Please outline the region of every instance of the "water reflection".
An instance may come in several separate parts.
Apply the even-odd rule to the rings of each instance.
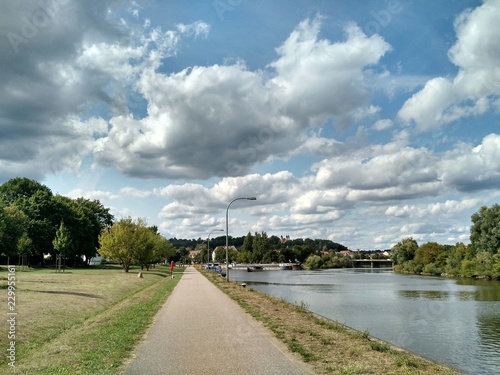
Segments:
[[[490,355],[494,355],[498,356],[500,353],[500,303],[492,303],[478,315],[477,324],[479,334],[481,338],[480,342],[481,344],[480,353],[482,357],[489,357]]]
[[[409,290],[401,290],[396,293],[402,298],[418,300],[424,299],[439,300],[448,300],[450,293],[445,291],[431,291]]]
[[[464,372],[472,374],[490,374],[499,373],[500,365],[500,281],[494,281],[465,279],[460,280],[396,274],[386,269],[348,269],[342,270],[302,271],[275,271],[252,273],[234,271],[231,277],[254,288],[292,303],[306,303],[311,311],[361,331],[368,330],[372,335],[436,361],[446,363]]]

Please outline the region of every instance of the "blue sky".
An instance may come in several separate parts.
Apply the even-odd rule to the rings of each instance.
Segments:
[[[288,1],[282,0],[152,1],[96,1],[47,0],[6,3],[0,18],[0,184],[16,176],[33,178],[47,185],[56,194],[100,200],[118,218],[128,216],[145,218],[168,238],[206,238],[211,230],[225,227],[226,205],[236,197],[257,196],[257,201],[236,201],[230,208],[230,235],[237,236],[264,231],[270,235],[332,239],[353,249],[386,249],[410,235],[420,243],[431,241],[449,244],[469,241],[470,216],[482,206],[497,203],[500,195],[500,131],[500,1]]]

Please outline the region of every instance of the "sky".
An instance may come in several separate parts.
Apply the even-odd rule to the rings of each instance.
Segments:
[[[214,229],[225,229],[227,211],[230,236],[240,236],[255,232],[294,238],[330,239],[354,250],[387,249],[406,237],[413,237],[420,244],[431,241],[443,244],[468,243],[472,213],[500,201],[500,0],[386,0],[206,0],[128,1],[108,0],[29,0],[3,2],[0,20],[0,184],[18,176],[38,180],[55,194],[99,200],[118,220],[125,217],[144,218],[168,238],[207,238]],[[255,196],[256,201],[238,200],[228,206],[233,199]]]

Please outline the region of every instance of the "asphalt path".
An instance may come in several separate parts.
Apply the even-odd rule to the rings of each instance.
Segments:
[[[183,274],[181,279],[157,315],[154,322],[142,342],[137,348],[125,370],[125,375],[162,374],[189,375],[201,374],[205,375],[216,374],[239,375],[250,374],[254,375],[263,374],[275,375],[313,374],[311,368],[300,360],[298,355],[289,351],[287,347],[273,336],[264,326],[249,315],[243,309],[211,283],[193,267],[188,267]]]

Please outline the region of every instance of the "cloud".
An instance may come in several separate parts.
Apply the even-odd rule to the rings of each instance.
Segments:
[[[136,188],[130,187],[122,187],[119,192],[121,197],[127,197],[144,198],[149,197],[152,193],[151,191],[141,190]]]
[[[319,16],[312,20],[308,19],[301,22],[282,45],[277,50],[279,56],[278,60],[269,65],[277,71],[277,76],[271,80],[270,86],[273,96],[284,110],[286,114],[308,125],[320,123],[330,116],[334,116],[343,124],[349,123],[354,112],[361,111],[371,97],[371,90],[366,82],[365,69],[369,66],[377,63],[384,54],[390,50],[390,46],[378,35],[367,37],[356,24],[349,24],[345,29],[346,41],[333,43],[328,40],[318,38],[321,20]]]
[[[142,178],[153,177],[206,179],[215,176],[243,176],[254,166],[274,157],[286,157],[296,153],[310,150],[311,140],[306,139],[304,132],[312,126],[320,124],[315,119],[333,117],[345,119],[379,111],[366,103],[371,95],[363,73],[366,66],[376,63],[390,47],[378,36],[366,37],[357,26],[349,25],[346,29],[346,41],[334,43],[317,39],[320,26],[320,19],[302,21],[278,50],[280,58],[269,65],[273,72],[250,71],[242,61],[229,65],[196,66],[168,75],[153,69],[144,70],[136,86],[148,103],[147,116],[139,120],[130,116],[115,116],[109,122],[111,129],[108,136],[98,140],[95,151],[95,160],[98,164],[115,166],[125,174]],[[323,139],[323,143],[330,153],[336,142]],[[336,91],[342,91],[344,95],[330,95]]]
[[[119,195],[112,192],[106,191],[97,190],[91,191],[80,189],[75,189],[65,194],[69,197],[74,199],[82,197],[93,200],[100,200],[107,201],[117,199],[119,198]]]
[[[377,121],[376,121],[374,125],[373,126],[374,129],[378,131],[382,131],[391,128],[393,125],[393,121],[389,119],[382,119]]]
[[[385,200],[390,198],[399,199],[431,193],[437,189],[438,176],[432,165],[437,161],[435,156],[426,149],[416,149],[409,147],[387,153],[375,147],[371,150],[362,150],[325,160],[316,165],[316,183],[323,188],[334,188],[345,187],[349,189],[348,199],[366,199],[370,200],[378,198]]]
[[[494,134],[490,134],[483,139],[481,144],[475,147],[465,144],[459,144],[452,150],[445,153],[444,158],[440,165],[440,173],[445,184],[462,192],[471,192],[492,189],[496,189],[500,183],[500,166],[498,162],[500,159],[500,135]]]
[[[297,236],[329,238],[342,243],[369,243],[385,247],[389,243],[394,244],[403,237],[413,235],[416,239],[455,242],[467,240],[461,220],[469,217],[479,206],[487,203],[492,197],[473,194],[490,187],[498,176],[498,155],[500,136],[492,135],[485,137],[479,145],[458,144],[450,151],[438,152],[423,148],[415,148],[405,145],[407,141],[405,134],[397,134],[390,144],[350,149],[345,145],[345,154],[328,158],[316,164],[312,170],[312,174],[304,177],[297,177],[286,171],[266,175],[253,174],[237,177],[226,177],[211,186],[191,183],[172,185],[157,190],[156,194],[172,201],[163,207],[160,216],[172,225],[176,222],[178,233],[190,233],[197,235],[192,226],[199,232],[218,225],[226,225],[223,216],[229,197],[242,197],[254,195],[258,198],[255,202],[240,202],[234,209],[241,208],[253,219],[232,219],[231,226],[243,232],[265,230],[272,234],[293,233]],[[469,191],[471,195],[460,199],[449,199],[449,193],[460,189]],[[200,223],[208,222],[206,229]],[[215,221],[210,221],[209,217],[216,217]]]
[[[96,8],[73,2],[53,2],[54,8],[45,9],[47,22],[22,43],[13,48],[6,39],[2,39],[6,52],[0,59],[7,72],[0,80],[1,86],[3,122],[0,132],[0,159],[7,161],[0,168],[0,175],[6,180],[16,170],[38,178],[65,170],[78,171],[83,159],[90,154],[96,166],[112,167],[131,177],[193,178],[204,179],[213,177],[242,176],[250,172],[254,166],[275,158],[285,158],[303,152],[326,156],[339,152],[340,144],[332,139],[308,136],[307,132],[331,117],[343,124],[377,113],[380,109],[369,104],[371,93],[364,69],[377,63],[391,47],[378,35],[367,37],[355,24],[345,27],[345,40],[334,42],[318,38],[322,17],[302,21],[277,50],[279,57],[267,67],[268,71],[250,71],[242,60],[230,65],[195,66],[169,75],[160,72],[163,60],[176,54],[182,37],[208,37],[210,26],[200,20],[191,24],[177,24],[174,30],[163,30],[148,23],[138,24],[140,6],[132,1],[123,9],[132,19],[115,17],[121,3],[110,0],[96,3]],[[32,1],[21,4],[8,4],[2,17],[6,33],[26,33],[25,20],[39,17],[41,3]],[[36,160],[49,160],[53,163],[37,163]],[[331,95],[340,90],[343,95]]]
[[[139,72],[149,67],[157,67],[162,59],[174,53],[182,33],[200,35],[208,32],[203,23],[198,22],[192,27],[184,25],[185,30],[163,32],[160,28],[145,30],[120,18],[112,18],[118,12],[123,2],[113,0],[80,2],[56,1],[34,1],[10,2],[3,5],[0,17],[0,47],[3,51],[0,57],[2,72],[0,78],[1,112],[0,141],[0,178],[4,180],[14,176],[25,175],[41,179],[48,173],[54,173],[64,170],[78,170],[82,159],[93,151],[94,139],[106,133],[108,125],[106,118],[109,114],[128,115],[130,98],[134,93],[134,88]],[[89,130],[102,121],[99,133],[93,134]]]
[[[459,119],[483,114],[495,105],[495,101],[500,94],[500,71],[498,67],[500,62],[500,43],[498,37],[500,33],[500,2],[496,0],[486,0],[482,5],[474,9],[463,12],[455,21],[457,40],[448,53],[450,60],[460,68],[455,78],[436,77],[428,81],[422,90],[418,92],[405,102],[397,115],[400,120],[407,123],[414,122],[419,130],[426,131],[448,124]]]
[[[189,183],[178,185],[170,185],[160,189],[155,189],[155,194],[176,202],[165,206],[162,210],[161,215],[169,216],[178,214],[183,215],[185,208],[188,212],[191,207],[194,213],[204,213],[214,208],[225,209],[228,203],[228,197],[257,197],[257,201],[248,202],[242,201],[238,205],[253,206],[277,205],[289,200],[298,188],[299,181],[289,172],[282,171],[277,173],[261,175],[257,174],[252,174],[240,177],[230,177],[224,178],[211,188],[205,187],[199,184]]]
[[[444,202],[439,202],[426,204],[397,206],[399,205],[389,206],[385,211],[385,215],[403,218],[417,218],[421,219],[431,217],[440,217],[444,215],[448,216],[457,214],[465,210],[472,209],[478,206],[481,202],[478,198],[466,198],[462,200],[447,200]]]

